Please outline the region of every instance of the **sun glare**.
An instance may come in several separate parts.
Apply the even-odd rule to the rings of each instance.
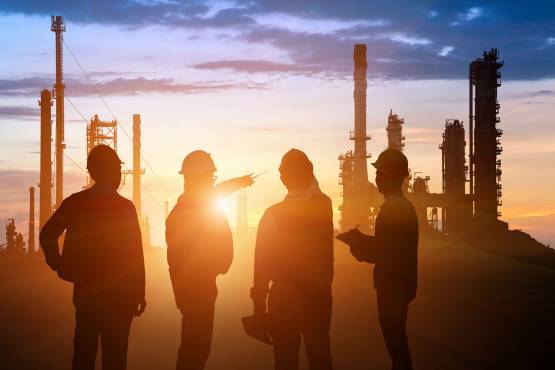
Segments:
[[[228,208],[228,203],[225,198],[223,198],[218,200],[216,205],[218,209],[227,213],[229,206]]]

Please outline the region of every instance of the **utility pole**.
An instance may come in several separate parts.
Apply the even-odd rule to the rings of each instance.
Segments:
[[[135,206],[138,217],[142,220],[142,212],[141,189],[141,175],[145,172],[141,168],[141,119],[140,114],[133,114],[133,168],[132,172],[133,178],[133,202]]]
[[[28,255],[34,254],[35,250],[35,188],[31,186],[29,189],[30,200],[29,203],[29,219],[28,242],[28,250],[27,248]]]
[[[56,81],[54,85],[54,89],[56,102],[56,131],[55,154],[55,164],[56,168],[55,181],[56,186],[55,191],[55,208],[59,207],[63,199],[63,155],[65,147],[64,130],[64,92],[65,86],[63,82],[63,33],[67,29],[62,16],[51,16],[51,29],[55,34],[56,60]]]
[[[237,213],[236,236],[239,245],[245,246],[248,241],[248,213],[247,192],[246,188],[240,188],[237,193]]]

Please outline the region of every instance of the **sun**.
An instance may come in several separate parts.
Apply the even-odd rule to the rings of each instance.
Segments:
[[[227,200],[224,198],[220,199],[219,198],[216,202],[216,206],[220,211],[227,212],[229,209]]]

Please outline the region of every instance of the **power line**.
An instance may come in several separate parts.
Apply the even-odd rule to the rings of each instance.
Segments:
[[[87,171],[74,160],[66,153],[64,151],[64,156],[68,159],[77,167],[83,172],[86,174],[88,174]]]
[[[74,109],[81,117],[86,124],[88,124],[88,121],[84,116],[69,98],[67,95],[64,95],[65,98],[70,104]]]
[[[152,195],[147,186],[143,183],[142,182],[141,187],[147,194],[150,197],[152,201],[163,209],[164,209],[164,207],[162,203]],[[131,172],[125,163],[122,164],[125,169],[125,172],[130,173],[132,173]]]
[[[65,41],[62,41],[79,68],[86,78],[88,82],[93,88],[96,94],[100,99],[103,103],[114,119],[119,122],[118,118],[109,106],[96,87],[74,54]],[[141,151],[141,157],[156,179],[170,198],[172,197],[165,185],[161,180],[154,169]],[[126,137],[132,142],[132,138],[131,137],[123,125],[119,124]]]

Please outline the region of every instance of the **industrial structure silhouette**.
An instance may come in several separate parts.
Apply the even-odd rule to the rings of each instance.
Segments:
[[[499,219],[500,213],[497,207],[501,205],[501,161],[499,157],[502,151],[500,140],[503,131],[497,126],[500,122],[499,113],[500,105],[497,99],[497,88],[501,86],[499,69],[503,66],[496,48],[484,52],[483,56],[471,62],[469,69],[469,117],[468,162],[466,156],[465,128],[462,121],[455,119],[446,119],[441,145],[442,193],[430,193],[428,184],[430,177],[414,173],[407,178],[406,196],[413,204],[418,215],[420,230],[431,233],[440,233],[449,237],[461,237],[479,244],[489,243],[494,235],[515,236],[509,232],[507,223]],[[354,148],[339,156],[343,202],[340,206],[341,216],[339,224],[342,231],[346,231],[358,225],[363,230],[373,232],[376,213],[383,201],[383,197],[376,191],[376,186],[368,180],[367,161],[370,157],[366,149],[366,143],[371,137],[366,131],[366,45],[359,44],[354,46],[354,131],[350,131],[350,139],[354,141]],[[405,121],[390,110],[386,128],[389,148],[403,152],[405,145],[405,137],[402,132]],[[545,246],[529,238],[529,247],[545,250]],[[518,232],[521,241],[524,233]]]
[[[405,181],[404,188],[408,198],[416,208],[422,230],[439,232],[445,235],[468,238],[482,230],[489,234],[504,233],[508,231],[508,224],[499,220],[502,190],[501,177],[502,171],[499,156],[502,151],[499,139],[503,131],[498,127],[500,105],[497,99],[497,88],[501,86],[499,70],[502,66],[497,49],[491,49],[469,64],[469,95],[468,144],[465,138],[465,129],[463,121],[456,119],[446,119],[441,145],[442,193],[430,193],[428,183],[431,179],[418,172],[412,173]],[[342,203],[339,207],[340,211],[339,230],[348,230],[357,225],[364,231],[372,233],[376,214],[383,200],[375,185],[368,180],[368,154],[366,142],[372,138],[366,129],[366,68],[366,44],[357,44],[354,48],[354,130],[350,131],[349,137],[354,143],[354,148],[340,155],[340,183],[342,187]],[[53,90],[44,89],[40,96],[40,133],[39,228],[43,226],[63,198],[63,163],[65,143],[64,138],[64,120],[63,33],[67,30],[62,16],[52,16],[51,29],[55,34],[56,78]],[[141,116],[134,113],[132,138],[124,131],[133,144],[133,160],[132,169],[125,168],[122,172],[124,180],[127,175],[133,176],[133,202],[137,210],[145,245],[150,245],[150,225],[148,216],[142,214],[141,195],[141,178],[145,171],[141,166]],[[86,137],[87,155],[96,145],[105,144],[117,150],[119,124],[111,109],[105,105],[115,118],[108,121],[101,120],[97,114],[87,122]],[[389,148],[403,151],[406,144],[403,129],[406,120],[389,110],[386,129]],[[237,197],[237,237],[241,240],[248,240],[248,234],[245,190],[241,190]],[[27,246],[30,252],[34,252],[34,227],[29,227]],[[31,192],[29,225],[34,224],[34,188]],[[52,129],[52,113],[53,97],[56,102],[55,109],[55,130]],[[55,133],[53,154],[50,146]],[[90,187],[92,182],[88,178],[86,186]],[[98,96],[106,104],[103,98],[97,91]],[[54,202],[51,196],[54,187]],[[530,239],[530,244],[539,245]]]
[[[546,266],[555,270],[555,252],[519,230],[509,230],[509,225],[499,219],[501,202],[501,134],[497,90],[500,86],[500,70],[503,65],[496,49],[491,49],[469,64],[469,112],[467,128],[461,119],[446,119],[439,149],[438,167],[441,159],[441,193],[431,193],[429,189],[430,177],[414,171],[407,177],[402,187],[406,197],[414,207],[418,220],[418,232],[424,241],[438,241],[451,247],[465,243],[473,248]],[[340,155],[340,183],[342,187],[342,202],[340,209],[339,229],[344,232],[358,225],[363,232],[374,234],[377,214],[384,200],[376,185],[369,181],[367,141],[372,137],[367,131],[366,113],[367,65],[365,45],[359,44],[354,46],[354,130],[350,131],[348,138],[354,142],[354,148]],[[65,154],[64,123],[64,100],[71,102],[64,93],[63,66],[63,33],[67,30],[62,16],[53,16],[51,26],[55,36],[56,64],[54,90],[44,89],[40,95],[40,167],[38,227],[42,228],[59,208],[64,196],[64,157],[70,158]],[[99,145],[107,145],[117,151],[119,130],[123,130],[133,146],[132,169],[125,167],[120,171],[124,182],[127,175],[132,176],[132,203],[136,210],[144,246],[151,246],[149,216],[143,213],[141,179],[145,173],[143,162],[149,169],[149,174],[157,175],[141,153],[141,114],[133,114],[133,128],[132,137],[127,134],[107,104],[113,119],[105,120],[97,115],[86,121],[86,155]],[[35,186],[29,188],[29,217],[27,233],[18,232],[14,218],[6,220],[6,243],[0,246],[2,261],[7,265],[26,254],[34,258],[21,257],[21,261],[34,267],[39,255],[35,251]],[[234,236],[237,244],[250,245],[246,188],[237,191],[237,223]],[[390,108],[386,128],[389,149],[405,152],[406,140],[403,130],[406,121]],[[167,251],[161,248],[149,248],[147,257],[153,270],[160,266],[158,258]],[[431,254],[438,266],[444,266],[443,255],[432,249]],[[26,299],[39,289],[29,284]],[[152,295],[161,301],[165,291],[161,290]],[[55,125],[53,131],[52,116],[53,99],[55,102]],[[332,304],[325,317],[328,330]],[[164,264],[164,271],[156,276],[158,283],[168,268]],[[353,281],[351,276],[343,281],[342,288]],[[168,202],[164,202],[165,218],[169,215]],[[93,186],[91,179],[87,179],[84,189]],[[207,305],[213,309],[214,303],[210,296]],[[329,243],[330,253],[335,253],[333,243]],[[348,290],[348,302],[352,303],[353,296]],[[154,321],[158,325],[162,320],[160,314]],[[482,283],[482,276],[477,273],[478,284]],[[173,227],[179,232],[181,224],[177,223]],[[444,297],[436,295],[436,299],[443,303]],[[191,235],[198,231],[196,227],[191,227]],[[422,333],[429,329],[424,321]],[[41,330],[45,327],[44,322],[38,322]],[[283,236],[291,237],[292,233],[283,232]],[[235,191],[220,190],[228,195]],[[199,263],[196,267],[202,270],[205,266]],[[329,228],[330,234],[334,225],[328,224]],[[338,270],[346,267],[338,263]],[[284,323],[291,318],[284,315]],[[546,286],[542,280],[538,286]],[[313,311],[317,311],[324,305],[320,305]],[[450,311],[440,313],[447,316]],[[51,145],[54,140],[54,154]],[[424,284],[432,284],[424,279]]]

